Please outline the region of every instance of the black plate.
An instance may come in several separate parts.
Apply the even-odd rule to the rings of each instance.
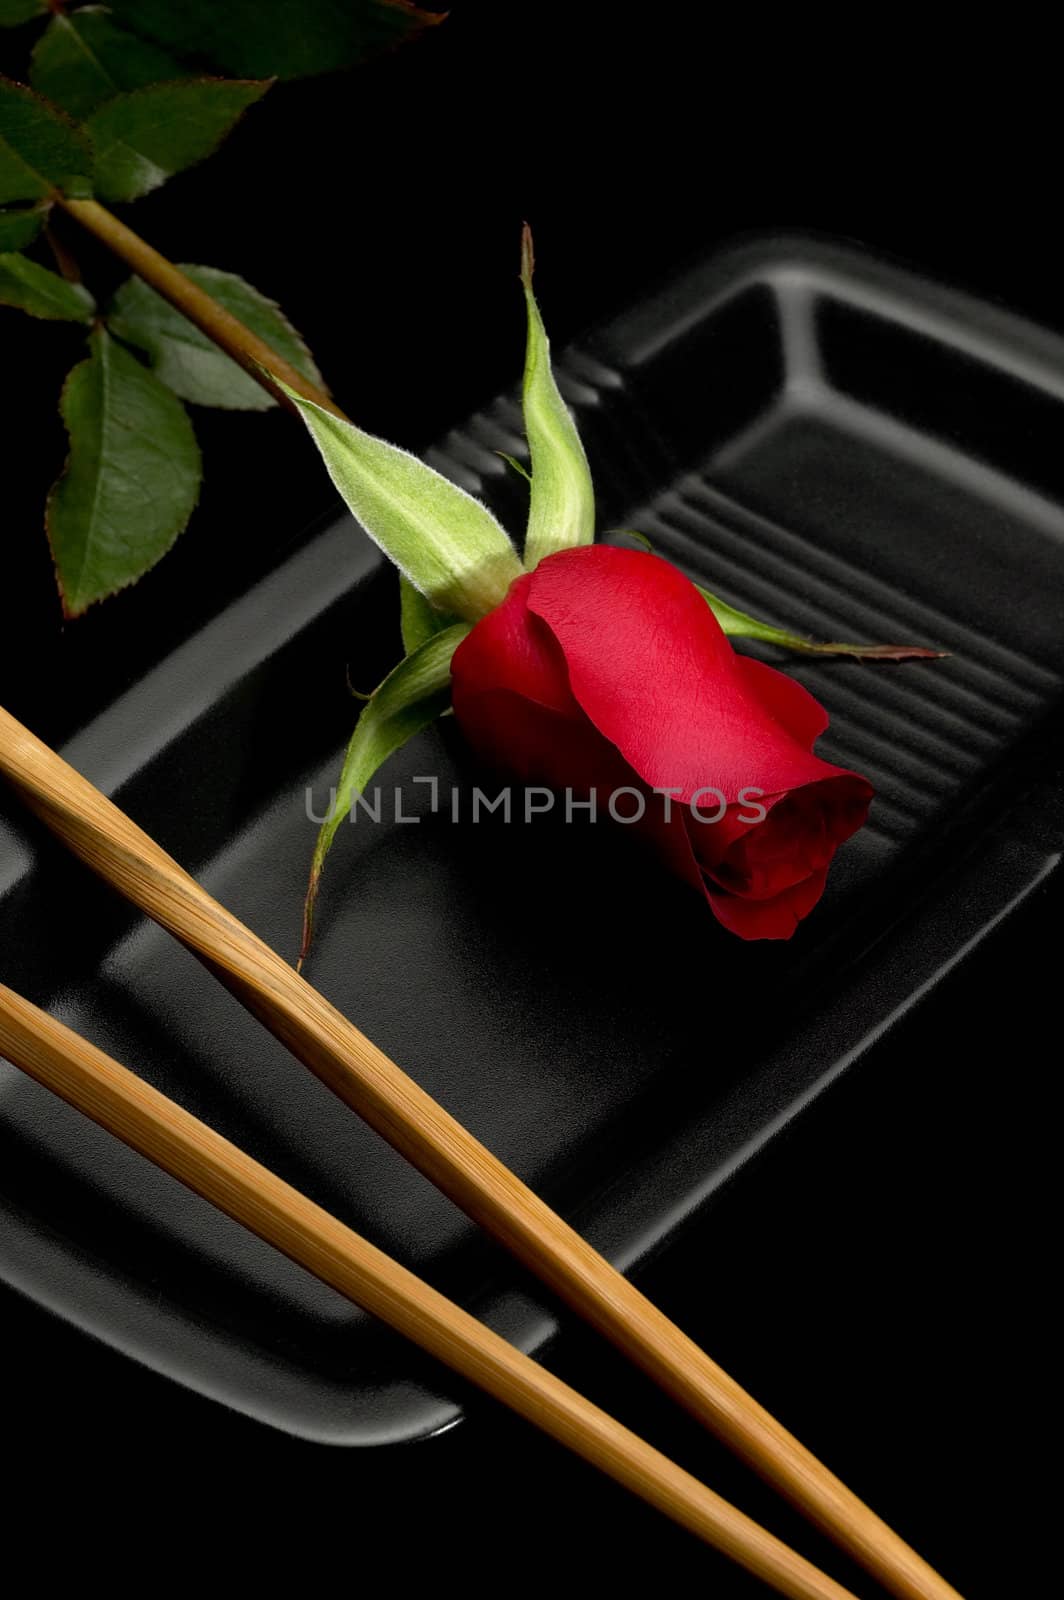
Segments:
[[[739,246],[710,260],[567,355],[563,376],[589,443],[605,524],[632,526],[734,604],[818,635],[927,642],[955,652],[944,662],[878,666],[786,660],[833,714],[822,753],[868,773],[879,791],[870,825],[840,854],[825,902],[786,947],[732,941],[690,892],[661,878],[619,829],[538,822],[471,826],[463,799],[479,777],[448,726],[409,745],[384,775],[417,823],[361,820],[343,831],[329,866],[311,978],[360,1025],[623,1267],[657,1243],[1057,866],[1059,806],[1039,766],[1064,681],[1064,343],[1023,322],[847,250],[778,239]],[[444,1373],[12,1070],[0,1065],[0,1273],[22,1290],[131,1355],[238,1409],[308,1438],[361,1445],[426,1434],[459,1414]],[[355,712],[343,676],[370,687],[397,655],[394,579],[350,520],[340,519],[116,703],[64,751],[268,941],[292,953],[314,826],[305,813],[308,784],[321,805]],[[96,884],[11,803],[0,817],[0,913],[4,976],[528,1348],[543,1345],[554,1313],[500,1252],[263,1032],[191,957]],[[518,408],[507,397],[448,438],[433,459],[520,525],[522,492],[494,451],[521,452]],[[440,774],[442,810],[415,776]]]

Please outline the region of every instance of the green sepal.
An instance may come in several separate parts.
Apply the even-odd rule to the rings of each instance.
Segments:
[[[799,652],[867,659],[896,660],[942,658],[949,652],[919,646],[881,645],[815,641],[779,628],[743,613],[712,594],[700,585],[695,585],[713,613],[725,634],[731,637],[751,638]]]
[[[531,474],[526,466],[512,455],[504,451],[499,450],[494,453],[501,459],[519,476],[530,486],[532,480]]]
[[[400,571],[398,575],[400,598],[400,630],[405,654],[410,655],[436,634],[453,625],[456,620],[453,616],[447,616],[435,610],[424,595]]]
[[[633,541],[637,545],[648,553],[654,554],[654,547],[649,537],[638,530],[624,528],[611,530],[604,536],[604,542],[610,542],[622,538]]]
[[[522,238],[521,278],[526,300],[528,328],[522,399],[525,428],[531,455],[531,496],[524,552],[524,567],[531,571],[546,555],[565,549],[593,543],[595,514],[593,486],[586,456],[574,421],[558,389],[551,366],[549,341],[531,288],[534,263],[531,232],[526,225]]]
[[[350,813],[355,801],[387,758],[446,711],[450,703],[450,665],[454,651],[471,630],[470,624],[457,623],[432,636],[397,666],[379,685],[362,710],[346,753],[335,795],[317,840],[305,902],[300,967],[312,941],[314,912],[323,866],[339,826]]]
[[[279,383],[303,418],[323,458],[332,481],[359,523],[436,611],[474,621],[499,605],[522,568],[509,538],[486,506],[405,450],[373,436]]]

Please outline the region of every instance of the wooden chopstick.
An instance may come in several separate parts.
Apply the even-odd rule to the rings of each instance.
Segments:
[[[82,860],[197,955],[288,1048],[464,1210],[751,1465],[901,1600],[960,1600],[954,1589],[810,1452],[522,1182],[270,948],[211,897],[143,831],[55,753],[0,707],[0,769],[29,805]]]
[[[199,1120],[71,1030],[0,983],[0,1054],[101,1126],[351,1300],[360,1305],[684,1527],[793,1600],[854,1600],[852,1594],[625,1427]]]

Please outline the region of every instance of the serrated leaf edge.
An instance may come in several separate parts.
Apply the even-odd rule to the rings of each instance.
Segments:
[[[84,616],[91,608],[136,585],[171,551],[188,524],[198,505],[202,486],[202,457],[193,427],[192,434],[200,470],[196,493],[187,519],[175,532],[172,538],[152,566],[102,595],[95,596],[83,605],[74,608],[69,605],[58,563],[50,522],[54,498],[61,483],[69,476],[74,450],[72,437],[66,424],[65,403],[70,384],[76,373],[92,359],[91,351],[68,372],[60,393],[59,412],[70,443],[62,469],[49,490],[45,505],[44,526],[64,619],[72,621]],[[172,396],[180,404],[180,397]]]

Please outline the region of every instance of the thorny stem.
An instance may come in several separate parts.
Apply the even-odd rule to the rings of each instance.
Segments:
[[[306,378],[268,344],[140,236],[95,200],[77,200],[57,195],[57,204],[130,266],[133,271],[194,324],[287,409],[295,411],[294,405],[272,379],[278,378],[295,391],[341,419],[345,415],[326,392]]]

